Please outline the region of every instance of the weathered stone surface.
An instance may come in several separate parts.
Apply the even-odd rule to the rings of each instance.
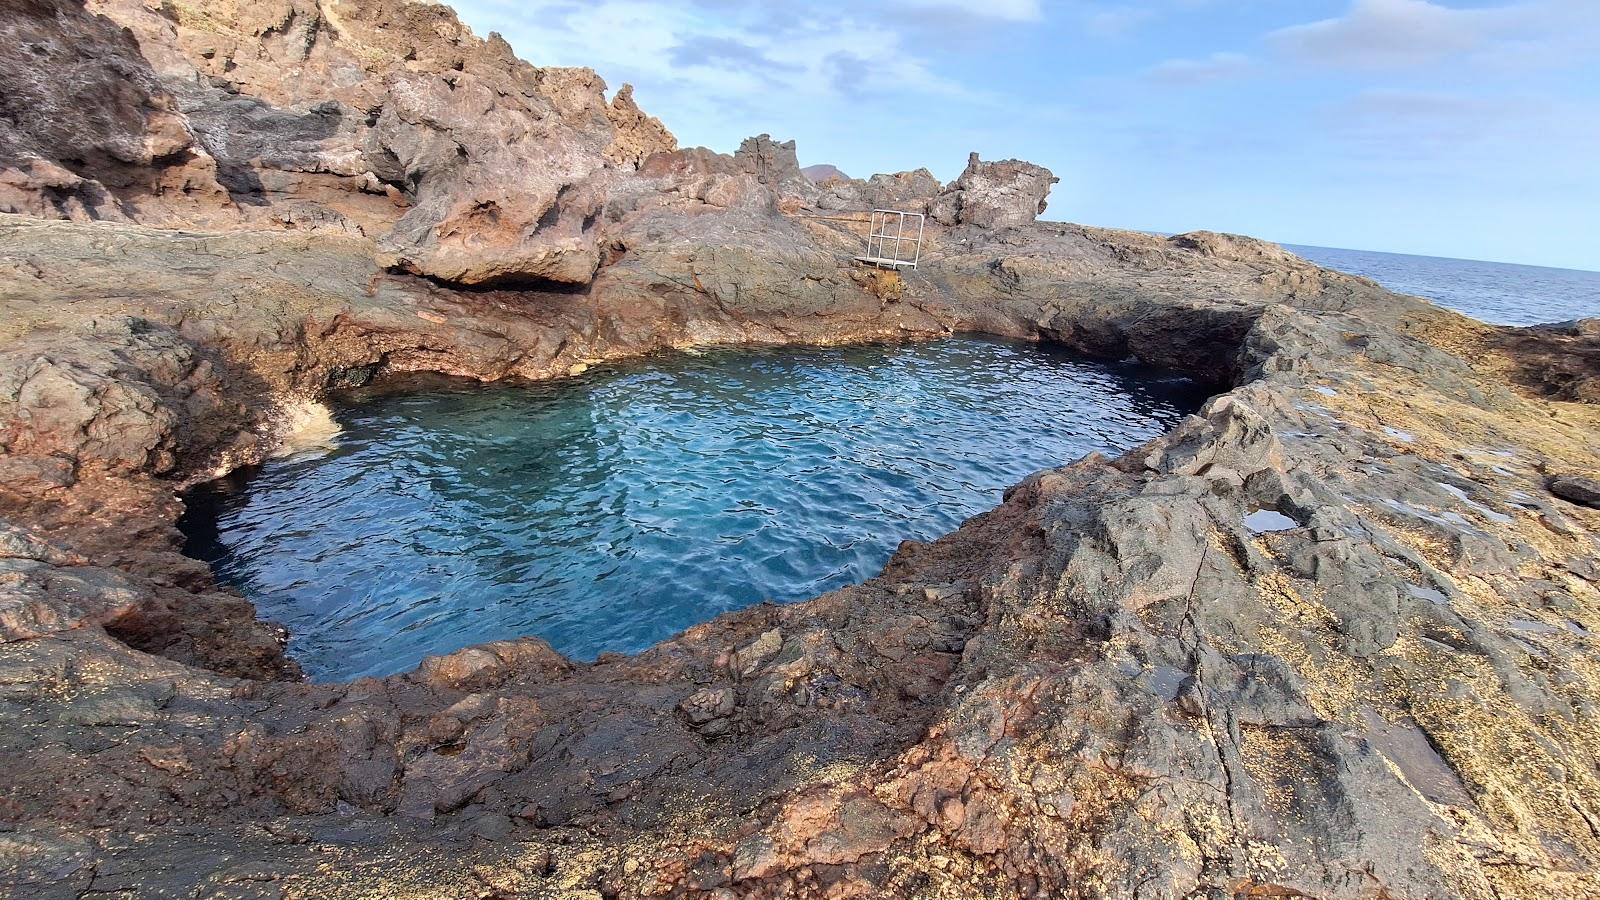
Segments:
[[[788,197],[808,199],[816,195],[816,187],[803,173],[798,163],[795,141],[777,142],[769,135],[763,134],[745,139],[732,157],[743,173],[755,176],[758,182],[771,188],[782,199]]]
[[[443,6],[388,0],[361,3],[296,0],[261,5],[220,2],[158,10],[130,0],[29,0],[7,24],[0,73],[15,111],[0,138],[0,210],[83,219],[117,219],[172,226],[227,228],[260,225],[369,235],[378,240],[381,264],[466,285],[537,282],[584,283],[594,273],[599,253],[593,227],[610,172],[632,170],[648,155],[676,146],[663,125],[638,109],[627,86],[607,103],[604,82],[589,69],[540,69],[519,61],[499,36],[478,40]]]
[[[170,190],[196,191],[214,203],[226,204],[226,197],[210,175],[213,165],[197,144],[172,95],[163,86],[131,36],[113,22],[84,11],[82,3],[71,0],[22,0],[9,4],[0,29],[0,167],[0,211],[69,218],[135,219],[150,195]]]
[[[821,193],[815,204],[817,208],[827,210],[858,210],[887,209],[926,213],[934,199],[942,191],[942,186],[926,168],[913,171],[890,174],[877,174],[864,181],[834,179],[819,185]]]
[[[1548,483],[1549,490],[1557,496],[1574,503],[1600,509],[1600,480],[1576,476],[1559,476],[1551,479]]]
[[[660,120],[643,112],[633,98],[633,86],[625,83],[616,93],[607,109],[607,116],[615,132],[612,142],[604,153],[608,160],[619,165],[636,168],[653,153],[669,151],[676,147],[676,140]]]
[[[62,222],[56,205],[0,222],[0,886],[16,896],[131,894],[770,896],[1585,896],[1600,868],[1600,704],[1593,635],[1600,632],[1599,512],[1550,497],[1549,474],[1596,472],[1600,408],[1566,389],[1596,375],[1585,330],[1488,327],[1244,238],[1200,233],[1172,238],[1032,221],[1043,192],[989,193],[991,169],[966,182],[955,224],[932,227],[922,266],[887,286],[848,264],[860,234],[795,214],[752,158],[784,168],[780,144],[729,157],[697,150],[648,154],[608,130],[616,113],[584,71],[521,68],[496,41],[476,43],[439,7],[374,2],[176,5],[169,17],[121,1],[99,5],[132,24],[151,72],[223,79],[244,105],[208,114],[261,156],[282,134],[280,168],[219,166],[226,177],[288,173],[258,194],[272,208],[296,198],[338,215],[311,229],[252,217],[247,202],[218,230],[178,232],[140,223]],[[188,481],[262,458],[279,438],[274,410],[337,385],[410,372],[538,379],[671,347],[938,337],[958,330],[1036,339],[1115,359],[1132,356],[1206,380],[1220,395],[1170,433],[1113,460],[1097,454],[1027,478],[996,507],[935,542],[904,544],[878,577],[798,605],[754,607],[716,618],[641,654],[575,665],[532,638],[464,649],[392,678],[301,684],[277,631],[179,551],[177,491]],[[470,165],[439,171],[431,133],[486,137],[461,104],[428,93],[457,74],[463,97],[520,78],[504,110],[548,109],[525,160],[582,134],[589,173],[557,190],[555,236],[569,211],[600,211],[573,246],[585,291],[525,289],[553,243],[472,217]],[[363,199],[338,203],[333,170],[375,135],[395,158]],[[436,262],[503,288],[465,292],[374,263],[380,239],[419,272]],[[386,227],[434,199],[450,240],[390,241]],[[401,91],[393,107],[461,121],[365,123]],[[73,175],[38,166],[16,176],[75,190]],[[1298,527],[1256,531],[1246,518],[1270,509]],[[464,248],[479,231],[500,243],[477,260]]]
[[[1499,337],[1515,362],[1512,370],[1516,379],[1544,394],[1558,399],[1600,404],[1600,343],[1600,317],[1577,321],[1510,330]]]
[[[970,155],[966,170],[933,201],[929,211],[935,220],[949,226],[964,224],[991,227],[1024,225],[1033,222],[1046,208],[1046,198],[1053,185],[1059,181],[1047,168],[1017,160],[983,163],[976,152]]]

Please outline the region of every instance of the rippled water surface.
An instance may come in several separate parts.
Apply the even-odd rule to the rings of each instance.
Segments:
[[[1140,368],[1104,365],[1032,345],[956,338],[932,344],[672,355],[545,385],[485,386],[436,379],[347,395],[336,402],[340,446],[325,456],[277,461],[190,494],[189,550],[256,601],[263,616],[290,626],[291,652],[315,679],[339,679],[409,670],[424,656],[498,638],[535,634],[580,660],[608,651],[635,652],[700,621],[766,599],[794,602],[877,574],[901,539],[932,539],[999,502],[1002,490],[1032,472],[1096,451],[1129,448],[1166,429],[1203,399],[1189,382]]]
[[[1304,246],[1288,246],[1290,250],[1318,264],[1375,280],[1391,290],[1423,297],[1483,321],[1497,324],[1526,325],[1600,316],[1600,272],[1561,269],[1502,263]]]

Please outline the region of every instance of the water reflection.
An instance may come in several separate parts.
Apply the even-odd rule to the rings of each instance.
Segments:
[[[900,540],[934,538],[998,502],[1002,490],[1031,472],[1098,450],[1126,449],[1164,430],[1203,399],[1193,384],[1136,367],[1100,365],[1062,352],[991,340],[954,339],[932,344],[673,355],[557,383],[488,387],[437,378],[349,394],[334,405],[343,433],[339,447],[322,458],[281,461],[194,492],[184,526],[194,553],[294,632],[291,651],[315,679],[338,679],[408,670],[423,656],[497,638],[533,634],[580,659],[608,650],[633,652],[720,612],[768,599],[793,602],[874,575]]]

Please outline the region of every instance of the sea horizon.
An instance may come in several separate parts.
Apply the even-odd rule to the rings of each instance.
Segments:
[[[1291,250],[1299,248],[1375,254],[1423,259],[1475,263],[1565,272],[1574,272],[1589,275],[1600,275],[1600,268],[1586,268],[1479,258],[1467,256],[1454,256],[1398,251],[1281,241],[1273,241],[1279,245]]]
[[[1600,275],[1600,268],[1588,268],[1488,259],[1466,256],[1453,256],[1390,250],[1383,250],[1289,241],[1262,237],[1259,238],[1291,250],[1298,248],[1375,254],[1423,259],[1476,263],[1548,270],[1562,272],[1574,272],[1589,275]],[[1128,229],[1162,237],[1169,237],[1188,232],[1140,229]],[[1240,233],[1217,229],[1190,229],[1192,230],[1208,230],[1220,233]],[[1244,235],[1251,237],[1260,237],[1256,235]],[[1092,223],[1077,223],[1087,225]]]

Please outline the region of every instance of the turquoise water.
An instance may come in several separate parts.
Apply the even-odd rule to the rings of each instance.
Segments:
[[[1305,246],[1288,246],[1290,250],[1320,265],[1373,279],[1393,291],[1423,297],[1491,324],[1528,325],[1600,316],[1600,272],[1562,269],[1513,264]]]
[[[1147,369],[1098,363],[1029,344],[955,338],[931,344],[676,354],[552,383],[494,387],[434,378],[348,394],[334,402],[343,430],[338,449],[323,456],[275,462],[192,492],[184,525],[191,552],[256,602],[262,615],[291,628],[290,652],[316,680],[408,671],[424,656],[494,639],[535,634],[576,659],[591,659],[603,651],[635,652],[719,613],[766,600],[797,601],[876,575],[902,539],[934,539],[999,502],[1003,490],[1033,471],[1068,462],[1090,451],[1127,449],[1167,429],[1204,399],[1195,384]]]

